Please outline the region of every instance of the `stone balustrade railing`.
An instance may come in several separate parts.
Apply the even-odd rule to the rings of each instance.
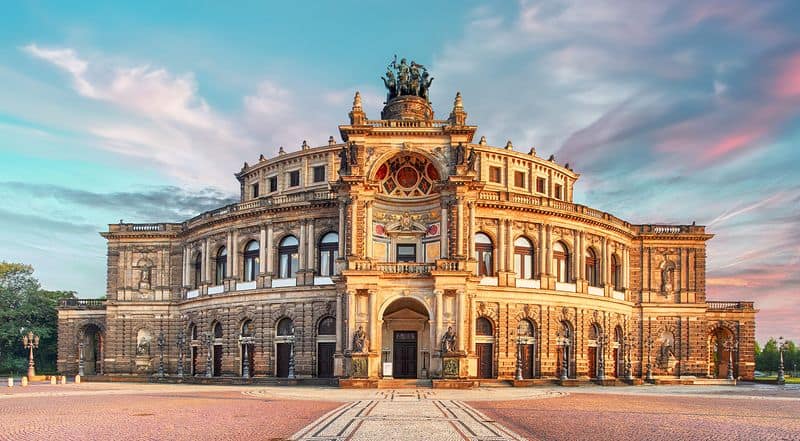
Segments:
[[[105,300],[99,299],[61,299],[59,303],[59,308],[70,309],[105,309]]]
[[[717,311],[736,310],[734,311],[745,310],[750,310],[754,309],[754,302],[740,301],[708,301],[707,306],[708,310]]]
[[[446,120],[367,120],[366,125],[374,127],[401,128],[428,128],[432,127],[435,128],[444,127],[450,125],[450,122]]]

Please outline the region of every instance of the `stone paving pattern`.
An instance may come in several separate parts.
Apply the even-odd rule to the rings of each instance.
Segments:
[[[403,389],[389,390],[349,390],[319,387],[272,387],[101,383],[58,385],[41,384],[0,389],[0,440],[157,440],[168,439],[217,440],[306,440],[310,441],[379,440],[592,440],[800,440],[800,387],[787,387],[742,385],[734,387],[648,386],[629,388],[578,387],[574,388],[547,387],[525,388],[495,387],[467,390]]]

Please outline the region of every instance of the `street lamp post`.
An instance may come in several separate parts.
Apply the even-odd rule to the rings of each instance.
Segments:
[[[777,383],[781,385],[785,384],[784,365],[783,352],[785,348],[786,342],[782,336],[780,336],[778,341],[779,343],[778,350],[779,348],[779,362],[777,378]]]
[[[250,378],[249,346],[253,344],[254,341],[252,336],[246,336],[240,335],[238,339],[239,343],[242,347],[243,354],[242,365],[242,376],[245,378]]]
[[[162,330],[157,337],[157,345],[159,349],[159,355],[158,376],[163,378],[165,374],[164,371],[164,348],[166,344],[166,340]]]
[[[733,359],[733,352],[738,349],[738,341],[733,337],[731,337],[723,343],[723,347],[728,351],[729,355],[727,374],[727,380],[734,380],[734,376],[733,372],[734,368]]]
[[[183,330],[180,330],[176,338],[176,344],[178,351],[177,376],[182,378],[184,374],[183,371],[184,358],[185,342],[185,334]]]
[[[522,342],[521,337],[517,340],[516,367],[516,380],[523,380],[522,363]]]
[[[648,335],[648,337],[645,342],[647,349],[646,377],[646,381],[653,381],[652,369],[651,356],[652,347],[654,342],[652,335]]]
[[[78,371],[78,375],[82,377],[84,376],[85,369],[84,354],[84,342],[81,340],[79,343],[79,350]]]
[[[290,353],[288,371],[288,379],[295,379],[295,349],[294,351],[295,343],[295,329],[293,325],[291,330]]]
[[[38,349],[40,337],[36,335],[30,330],[27,335],[23,335],[22,340],[24,348],[29,350],[29,363],[27,375],[30,381],[35,376],[35,366],[34,357],[33,353],[34,349]]]

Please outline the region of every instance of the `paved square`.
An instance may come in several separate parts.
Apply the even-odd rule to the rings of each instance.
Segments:
[[[735,387],[656,387],[652,386],[609,388],[590,386],[575,388],[544,387],[528,388],[494,387],[468,390],[399,389],[395,390],[349,390],[315,387],[218,386],[88,383],[50,386],[41,384],[0,390],[0,440],[153,440],[172,439],[277,440],[352,441],[373,440],[494,440],[800,440],[800,388],[742,385]]]

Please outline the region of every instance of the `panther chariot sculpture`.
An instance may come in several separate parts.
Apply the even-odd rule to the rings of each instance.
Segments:
[[[398,64],[396,54],[391,63],[388,64],[387,69],[386,76],[382,77],[384,84],[388,91],[386,102],[399,96],[417,96],[424,99],[429,103],[429,90],[434,78],[430,76],[425,66],[417,63],[412,60],[409,64],[405,58],[402,58]]]

